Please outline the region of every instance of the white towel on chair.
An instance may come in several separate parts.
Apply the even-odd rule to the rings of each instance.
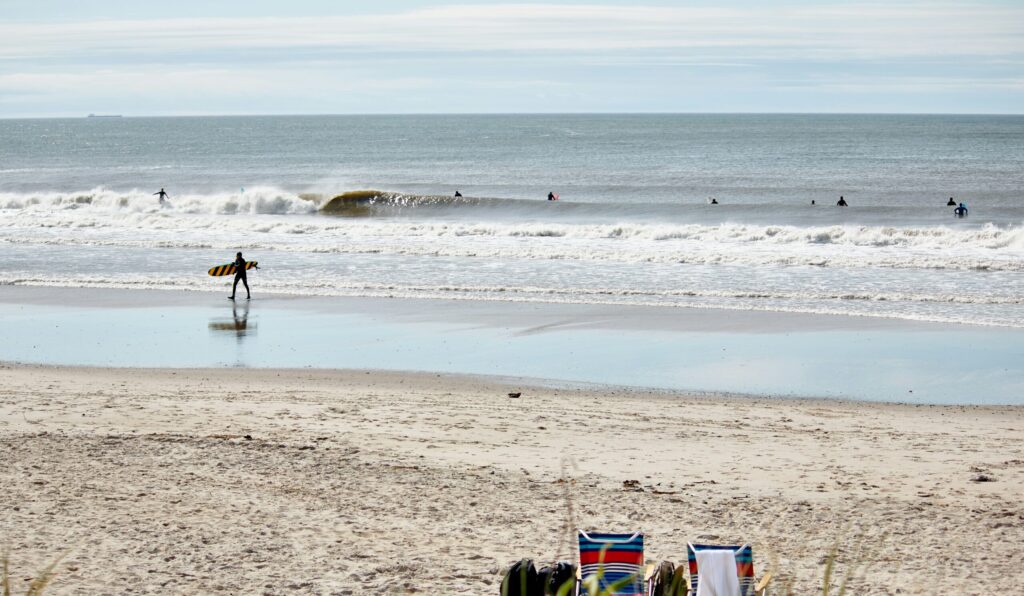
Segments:
[[[735,556],[735,550],[717,550],[707,549],[696,551],[696,557],[698,573],[698,586],[695,596],[741,596]]]

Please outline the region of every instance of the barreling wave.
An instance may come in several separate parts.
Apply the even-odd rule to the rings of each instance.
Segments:
[[[494,208],[503,208],[507,210],[534,208],[542,202],[511,199],[475,197],[456,197],[448,195],[422,195],[373,190],[357,190],[345,192],[327,200],[319,196],[317,200],[323,205],[319,208],[320,214],[351,217],[372,216],[384,216],[405,213],[413,209],[434,208],[466,209],[475,207]]]

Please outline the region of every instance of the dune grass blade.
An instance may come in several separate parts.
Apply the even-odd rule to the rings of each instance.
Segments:
[[[610,584],[604,589],[600,588],[604,574],[604,570],[603,563],[607,552],[612,544],[604,544],[599,553],[599,565],[595,574],[583,581],[583,587],[588,596],[612,596],[619,590],[635,582],[638,576],[635,574],[630,575]]]
[[[41,596],[44,590],[52,581],[56,574],[56,566],[66,557],[66,552],[55,559],[41,572],[31,581],[24,596]],[[2,596],[11,596],[9,566],[9,558],[6,552],[0,558],[0,586],[2,586]]]
[[[635,582],[637,578],[636,574],[633,574],[610,584],[605,591],[601,592],[598,596],[610,596],[629,585]]]
[[[555,596],[568,596],[574,590],[575,586],[575,580],[567,580],[558,590]]]
[[[829,596],[830,593],[832,577],[838,552],[838,547],[834,546],[828,556],[826,562],[826,566],[824,571],[822,591],[822,596]]]
[[[40,596],[45,588],[53,579],[56,575],[56,566],[66,557],[67,551],[54,560],[31,582],[25,596]]]
[[[689,587],[682,574],[674,574],[667,593],[671,596],[685,596],[689,591]]]
[[[8,567],[8,556],[5,551],[0,557],[0,585],[2,585],[2,592],[3,596],[10,596],[10,591]]]
[[[520,565],[520,579],[519,583],[520,587],[520,594],[509,594],[509,576],[506,576],[501,585],[501,596],[527,596],[527,565]]]

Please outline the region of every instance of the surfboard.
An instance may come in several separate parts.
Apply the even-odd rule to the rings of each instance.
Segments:
[[[236,271],[236,267],[234,263],[229,263],[211,268],[207,273],[211,276],[224,276],[233,275]],[[257,261],[246,261],[246,271],[257,266]]]

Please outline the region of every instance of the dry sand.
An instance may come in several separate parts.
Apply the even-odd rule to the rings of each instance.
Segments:
[[[911,406],[823,401],[692,396],[607,389],[552,389],[466,377],[350,371],[288,370],[132,370],[0,365],[0,544],[9,546],[16,594],[24,590],[24,579],[67,550],[51,594],[497,594],[502,569],[518,557],[573,558],[571,528],[647,532],[647,560],[683,560],[687,540],[753,543],[757,571],[773,569],[801,595],[820,585],[826,555],[838,540],[841,576],[852,564],[861,578],[859,594],[1021,594],[1024,545],[1024,408]]]

